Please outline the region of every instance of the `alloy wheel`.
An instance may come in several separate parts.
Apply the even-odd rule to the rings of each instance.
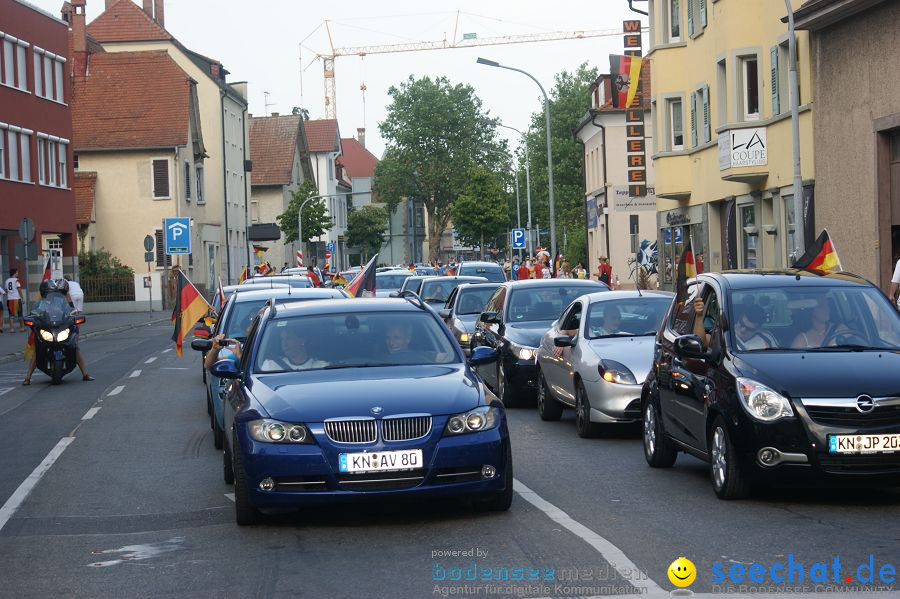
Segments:
[[[657,433],[656,428],[656,422],[655,411],[652,403],[648,403],[645,410],[644,426],[643,427],[645,451],[650,458],[654,455],[656,448],[656,437]]]
[[[711,449],[711,456],[714,480],[714,483],[717,489],[722,489],[725,485],[728,465],[727,461],[728,457],[724,430],[720,427],[716,427],[713,437],[713,441]]]

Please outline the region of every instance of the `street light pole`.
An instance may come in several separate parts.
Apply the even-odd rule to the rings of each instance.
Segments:
[[[526,189],[527,207],[527,225],[528,237],[527,242],[528,246],[527,250],[529,255],[533,255],[532,215],[531,212],[531,196],[530,173],[530,161],[528,149],[528,142],[526,134],[516,128],[497,122],[497,126],[509,129],[518,133],[522,138],[524,148],[525,156]]]
[[[799,132],[799,90],[797,76],[797,59],[796,36],[794,24],[793,11],[790,0],[785,0],[789,29],[789,59],[790,63],[789,74],[790,101],[791,107],[791,122],[793,149],[793,189],[794,225],[797,244],[798,257],[806,251],[805,222],[803,211],[802,184]]]
[[[520,69],[503,65],[498,62],[479,57],[476,63],[515,71],[524,74],[537,84],[544,98],[544,107],[546,126],[547,160],[548,168],[548,187],[549,211],[551,246],[551,256],[554,261],[557,253],[555,222],[555,205],[553,175],[552,150],[549,107],[549,99],[543,87],[537,79],[529,73]]]

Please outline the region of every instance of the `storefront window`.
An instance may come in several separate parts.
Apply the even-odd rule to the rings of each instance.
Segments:
[[[793,196],[783,196],[786,229],[787,251],[787,262],[790,266],[802,253],[799,245],[798,232],[796,228],[795,209]]]
[[[757,252],[758,230],[756,226],[756,208],[752,205],[748,205],[740,208],[741,215],[742,235],[743,244],[742,251],[743,262],[741,266],[744,268],[757,268]]]

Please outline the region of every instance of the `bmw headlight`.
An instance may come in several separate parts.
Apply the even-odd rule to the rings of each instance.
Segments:
[[[311,434],[307,428],[302,424],[287,423],[269,419],[260,419],[248,423],[248,430],[251,437],[255,440],[260,442],[275,443],[312,443],[313,439]]]
[[[498,408],[486,406],[482,406],[468,412],[451,416],[445,427],[445,434],[454,435],[485,431],[496,427],[499,423],[499,412]]]
[[[742,405],[754,419],[766,422],[770,422],[795,415],[787,398],[764,385],[748,378],[738,377],[736,382],[738,393]]]
[[[54,341],[54,337],[52,332],[47,330],[41,329],[40,330],[40,335],[43,340],[48,342],[52,342]]]
[[[636,378],[627,366],[619,362],[612,360],[605,359],[600,362],[598,368],[600,374],[604,381],[622,384],[637,384]]]
[[[514,343],[510,343],[510,351],[521,360],[529,361],[533,361],[536,355],[537,348],[535,348],[519,345]]]
[[[69,329],[64,329],[58,333],[56,337],[56,341],[61,342],[67,340],[70,334]]]

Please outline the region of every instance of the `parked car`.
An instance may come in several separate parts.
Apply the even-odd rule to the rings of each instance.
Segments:
[[[537,381],[536,352],[542,336],[575,298],[589,293],[607,290],[606,285],[597,281],[573,279],[536,279],[502,283],[492,294],[478,320],[471,342],[473,347],[486,346],[497,350],[499,355],[496,364],[483,365],[478,368],[479,374],[501,399],[506,407],[518,407],[525,397],[535,392]]]
[[[848,273],[830,274],[788,269],[784,271],[740,271],[703,274],[692,281],[688,302],[673,305],[659,331],[654,366],[642,389],[643,442],[646,461],[653,467],[672,467],[680,450],[709,462],[713,489],[722,500],[746,496],[754,483],[785,481],[840,481],[854,485],[883,483],[895,486],[900,472],[900,403],[897,374],[900,370],[900,315],[878,288],[862,278]],[[702,319],[696,324],[692,297],[704,300]]]
[[[482,276],[491,282],[497,282],[501,283],[507,281],[507,276],[504,270],[499,264],[491,262],[475,261],[461,262],[456,269],[456,275]]]
[[[246,338],[248,329],[254,317],[267,302],[272,299],[282,302],[299,302],[350,297],[343,290],[310,288],[306,289],[294,289],[290,287],[243,291],[233,296],[228,302],[211,335],[215,336],[221,333],[227,338],[234,339],[243,344]],[[222,449],[224,430],[223,407],[222,400],[225,390],[225,381],[209,374],[206,378],[206,397],[215,448]],[[203,353],[204,358],[212,343],[208,340],[196,340],[191,343],[192,348]]]
[[[418,294],[421,288],[422,282],[429,276],[423,276],[413,275],[405,279],[398,292],[409,291]],[[391,296],[399,296],[399,293],[396,293]]]
[[[640,399],[642,387],[653,362],[654,342],[661,323],[672,301],[673,293],[653,291],[609,291],[585,295],[575,300],[543,336],[537,355],[539,369],[537,397],[538,412],[543,421],[559,420],[565,407],[574,408],[576,432],[580,437],[593,437],[599,435],[602,424],[635,423],[641,419]]]
[[[471,337],[474,331],[477,319],[494,290],[498,287],[498,283],[484,282],[486,283],[463,283],[457,286],[450,295],[443,309],[438,312],[449,328],[467,356],[471,354]]]
[[[482,509],[508,510],[512,499],[512,460],[505,413],[497,398],[487,391],[469,365],[496,359],[496,352],[483,347],[467,362],[436,314],[416,298],[386,299],[371,298],[267,306],[259,316],[245,345],[241,366],[222,360],[211,368],[217,376],[233,380],[226,400],[226,481],[233,480],[237,524],[244,525],[256,522],[262,509],[319,506],[384,497],[472,496]],[[311,346],[305,340],[326,337],[333,342]]]
[[[472,283],[487,282],[487,279],[483,277],[467,276],[434,276],[423,279],[418,295],[427,303],[437,310],[441,309],[446,303],[453,290],[459,285],[465,283]]]
[[[376,297],[388,297],[390,294],[398,291],[406,279],[414,274],[410,271],[391,269],[375,274],[376,281],[375,285]]]

